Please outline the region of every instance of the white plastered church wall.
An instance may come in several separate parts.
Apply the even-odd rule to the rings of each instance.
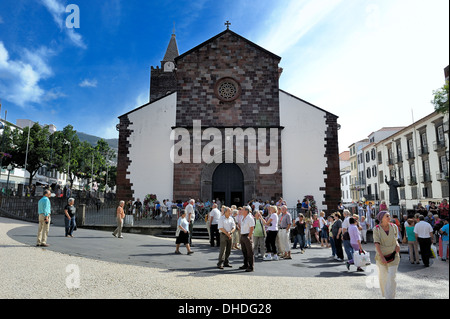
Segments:
[[[132,161],[128,170],[127,178],[130,178],[135,199],[140,198],[142,202],[146,194],[156,194],[159,199],[173,199],[173,164],[170,157],[170,152],[174,142],[170,140],[171,128],[175,126],[176,110],[176,100],[177,94],[173,93],[128,115],[131,123],[129,129],[133,131],[129,139],[131,146],[129,149],[129,157]]]
[[[282,134],[282,165],[283,187],[283,197],[287,202],[290,207],[295,207],[297,200],[302,201],[305,195],[313,195],[319,211],[327,208],[323,203],[325,191],[320,191],[320,187],[325,187],[325,176],[323,172],[326,168],[326,158],[322,155],[326,152],[324,139],[327,128],[325,121],[325,112],[289,95],[280,90],[279,101],[280,99],[280,125],[284,127]]]

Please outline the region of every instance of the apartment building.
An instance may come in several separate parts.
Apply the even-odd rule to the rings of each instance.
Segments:
[[[362,199],[363,194],[365,186],[365,183],[360,174],[360,169],[357,168],[361,163],[361,152],[362,148],[369,144],[369,139],[364,139],[350,145],[349,148],[350,154],[349,152],[350,170],[350,190],[352,202],[357,202]]]
[[[339,154],[340,164],[341,186],[341,193],[342,191],[341,201],[344,205],[352,203],[351,191],[350,189],[351,175],[351,171],[350,166],[351,168],[349,157],[350,152],[349,151],[345,151]]]
[[[411,209],[420,202],[427,204],[429,200],[439,202],[444,198],[449,198],[448,175],[449,148],[448,141],[449,119],[448,114],[434,112],[375,144],[378,163],[378,181],[380,192],[380,200],[385,200],[389,204],[389,189],[385,182],[385,175],[389,180],[391,175],[402,185],[399,189],[400,205]]]

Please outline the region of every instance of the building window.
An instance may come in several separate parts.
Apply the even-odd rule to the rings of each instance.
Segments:
[[[443,125],[439,125],[437,128],[437,138],[438,144],[443,144],[444,142],[444,132]]]
[[[371,151],[371,159],[374,160],[376,159],[376,151],[374,147]]]
[[[235,80],[231,78],[227,77],[219,80],[216,84],[215,89],[215,93],[216,95],[221,101],[226,102],[230,102],[235,100],[240,96],[241,90],[239,83]]]
[[[396,170],[395,169],[391,169],[390,172],[390,177],[392,177],[396,178]]]
[[[422,182],[429,182],[431,181],[431,177],[430,170],[429,160],[425,160],[424,162],[423,160],[423,178]]]
[[[391,147],[389,147],[388,150],[388,163],[386,164],[390,165],[393,165],[394,163],[394,161]]]
[[[410,159],[414,158],[414,151],[413,140],[412,138],[407,140],[408,149],[407,152],[408,150],[407,156],[408,154],[407,158]]]
[[[401,149],[401,145],[399,141],[396,145],[397,159],[397,161],[401,161],[402,160]]]
[[[430,174],[430,170],[429,161],[427,160],[423,162],[423,165],[424,173],[428,175]]]
[[[448,168],[447,157],[445,156],[441,156],[440,159],[440,166],[441,172],[444,172],[448,174]]]
[[[402,186],[404,183],[404,178],[403,167],[399,167],[398,170],[399,180],[399,182]]]
[[[425,132],[421,134],[421,146],[423,150],[423,153],[429,153],[425,150],[427,150],[427,146],[428,144],[427,140],[427,136],[426,132]]]

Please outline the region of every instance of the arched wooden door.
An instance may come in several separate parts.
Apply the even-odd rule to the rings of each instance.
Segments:
[[[219,199],[224,204],[229,207],[232,205],[241,206],[243,205],[244,189],[244,177],[242,172],[238,165],[231,163],[223,163],[218,166],[214,172],[212,182],[212,193],[213,199]]]

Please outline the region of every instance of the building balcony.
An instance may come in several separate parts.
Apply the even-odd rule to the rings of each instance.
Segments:
[[[386,165],[389,166],[394,165],[394,159],[391,158],[386,161]]]
[[[441,151],[446,149],[445,140],[440,140],[442,141],[437,141],[433,142],[433,147],[434,151]]]
[[[407,179],[408,185],[410,186],[417,185],[417,180],[416,176],[409,176]]]
[[[364,194],[363,198],[364,197],[367,201],[376,201],[380,200],[379,195],[377,194]]]
[[[431,174],[422,174],[421,173],[420,178],[421,183],[428,183],[432,181],[431,176]]]
[[[419,147],[418,148],[418,155],[421,156],[429,154],[429,150],[427,145]]]
[[[415,159],[415,156],[414,151],[407,151],[409,152],[405,152],[405,157],[407,160],[411,160]]]
[[[444,172],[439,171],[437,172],[436,173],[436,180],[439,181],[448,181],[449,176],[448,171],[442,171]]]
[[[350,185],[350,188],[351,190],[360,191],[366,188],[366,182],[365,178],[363,179],[359,179],[354,182],[354,183]]]
[[[398,163],[396,164],[403,162],[403,158],[401,154],[397,154],[397,157],[395,159],[395,163]]]
[[[358,181],[357,183],[356,181],[355,187],[360,189],[364,189],[366,186],[365,181]]]

